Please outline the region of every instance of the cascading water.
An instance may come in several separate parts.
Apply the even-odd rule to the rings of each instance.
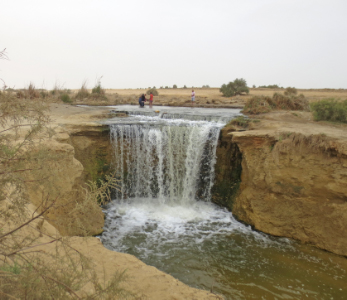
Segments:
[[[224,295],[228,299],[296,299],[300,298],[321,299],[343,299],[347,292],[345,285],[347,265],[345,259],[281,238],[275,238],[256,232],[235,220],[231,213],[211,203],[211,189],[214,179],[215,152],[220,128],[233,117],[239,114],[239,110],[223,110],[223,114],[194,108],[191,112],[181,109],[158,113],[149,110],[137,112],[131,106],[127,112],[128,118],[118,118],[109,121],[114,152],[114,165],[119,177],[119,190],[115,192],[115,200],[109,204],[105,210],[106,217],[104,232],[100,238],[107,248],[117,251],[133,254],[146,263],[154,266],[172,275],[191,286],[213,290]]]
[[[115,152],[115,168],[120,177],[120,190],[116,194],[117,199],[136,198],[144,198],[157,199],[162,203],[173,204],[183,204],[187,205],[198,199],[209,201],[214,176],[215,153],[220,126],[210,123],[197,124],[197,122],[191,122],[180,126],[169,124],[154,126],[146,124],[118,125],[111,125],[111,136]]]

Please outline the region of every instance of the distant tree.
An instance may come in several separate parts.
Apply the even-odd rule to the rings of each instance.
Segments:
[[[220,89],[220,91],[223,95],[225,97],[231,97],[235,95],[240,95],[243,93],[249,93],[249,89],[247,86],[246,80],[242,79],[236,79],[232,82],[230,82],[226,85],[227,84],[223,84]]]
[[[202,85],[202,88],[210,88],[210,86],[208,85]]]
[[[254,86],[253,84],[252,88],[256,88],[255,84]]]
[[[165,85],[165,89],[168,89],[170,87],[166,86]]]
[[[266,88],[273,89],[277,89],[282,88],[276,84],[272,84],[274,85],[266,85],[268,86],[264,85],[258,87],[260,88]]]
[[[185,85],[182,87],[185,89],[187,89],[187,86]]]
[[[175,83],[173,86],[174,89],[177,89],[177,85]]]
[[[160,86],[160,89],[163,89],[163,86]]]

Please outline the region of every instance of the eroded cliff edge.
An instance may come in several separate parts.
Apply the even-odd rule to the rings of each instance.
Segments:
[[[233,213],[236,218],[243,222],[251,225],[256,229],[272,235],[293,238],[308,243],[337,254],[347,256],[347,178],[347,127],[340,125],[311,123],[309,114],[273,113],[261,117],[260,122],[254,130],[231,132],[224,130],[218,149],[222,148],[224,143],[230,148],[238,149],[242,157],[241,164],[242,170],[239,189],[224,197],[224,203]],[[227,163],[223,162],[218,158],[216,169],[217,175],[225,180],[226,175],[218,175],[218,170],[227,168]],[[230,186],[234,188],[236,182],[230,182]]]

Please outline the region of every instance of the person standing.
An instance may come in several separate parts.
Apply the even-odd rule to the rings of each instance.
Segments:
[[[153,93],[152,92],[150,93],[149,104],[150,108],[152,108],[153,98]]]
[[[191,98],[191,102],[192,108],[195,104],[195,93],[194,89],[192,89]]]

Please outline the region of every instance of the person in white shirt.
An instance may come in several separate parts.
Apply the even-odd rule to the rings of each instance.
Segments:
[[[191,101],[192,104],[192,108],[194,106],[195,102],[195,94],[194,89],[192,89],[191,98],[192,103]]]

